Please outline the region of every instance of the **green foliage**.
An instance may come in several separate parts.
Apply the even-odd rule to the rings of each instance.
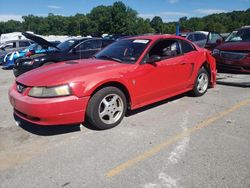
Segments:
[[[151,26],[155,31],[157,33],[163,33],[164,25],[161,17],[157,16],[156,16],[151,20],[150,24]]]
[[[86,15],[77,13],[75,16],[65,16],[55,15],[51,13],[46,17],[37,16],[31,15],[23,16],[23,22],[11,20],[6,22],[0,22],[0,34],[18,31],[32,31],[38,34],[45,35],[89,35],[98,36],[104,33],[115,34],[135,34],[133,35],[148,33],[175,33],[175,28],[176,22],[164,23],[161,17],[155,16],[152,20],[140,18],[137,12],[124,4],[123,2],[119,1],[110,6],[98,6],[92,9],[90,13]],[[196,30],[205,30],[221,32],[228,32],[245,25],[250,25],[250,8],[245,11],[235,11],[228,13],[213,14],[202,18],[191,18],[183,17],[179,19],[181,29]]]

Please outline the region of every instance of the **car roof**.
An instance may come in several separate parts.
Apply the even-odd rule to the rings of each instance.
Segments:
[[[167,39],[178,39],[185,40],[184,38],[176,35],[168,34],[154,34],[150,35],[145,35],[135,36],[127,39],[142,39],[153,40],[164,39],[162,38]]]
[[[199,33],[207,35],[210,33],[207,31],[192,31],[194,32],[190,32],[186,35],[193,34],[199,34]]]
[[[74,38],[71,38],[71,39],[76,40],[82,41],[87,40],[96,39],[100,39],[102,38],[94,37],[78,37]],[[70,40],[70,39],[69,39],[69,40]]]
[[[3,43],[15,42],[24,41],[32,42],[30,41],[32,40],[26,39],[18,39],[16,40],[9,40]]]

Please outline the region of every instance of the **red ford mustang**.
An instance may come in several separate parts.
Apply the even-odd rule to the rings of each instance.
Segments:
[[[191,90],[195,96],[200,96],[204,94],[209,86],[215,87],[216,73],[215,61],[208,51],[200,48],[194,45],[190,42],[180,37],[169,35],[153,35],[151,36],[140,36],[122,40],[112,44],[97,54],[92,59],[63,62],[39,68],[24,74],[18,78],[9,91],[9,99],[17,116],[30,122],[42,125],[55,125],[79,123],[87,121],[92,125],[100,129],[107,129],[118,125],[122,120],[127,109],[135,109]]]

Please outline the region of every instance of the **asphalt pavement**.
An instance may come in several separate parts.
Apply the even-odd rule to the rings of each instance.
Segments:
[[[98,131],[81,125],[46,127],[34,125],[23,121],[13,115],[12,109],[8,101],[7,91],[14,79],[11,71],[0,70],[0,99],[1,103],[0,124],[0,188],[31,187],[59,187],[124,188],[132,187],[151,188],[172,187],[195,188],[205,187],[246,188],[250,187],[250,87],[245,83],[250,83],[250,75],[242,74],[218,74],[218,83],[215,88],[209,90],[204,96],[196,98],[185,94],[130,112],[120,125],[110,130]]]

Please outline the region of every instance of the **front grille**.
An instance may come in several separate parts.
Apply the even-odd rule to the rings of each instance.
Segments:
[[[18,115],[28,119],[32,121],[40,121],[40,118],[36,117],[30,116],[21,112],[16,109],[14,109],[15,113],[18,114]]]
[[[237,52],[226,51],[222,51],[221,50],[220,55],[223,59],[230,60],[239,60],[243,59],[248,55],[247,53]]]
[[[16,88],[19,93],[23,93],[27,88],[28,87],[24,85],[17,82],[16,84]]]

